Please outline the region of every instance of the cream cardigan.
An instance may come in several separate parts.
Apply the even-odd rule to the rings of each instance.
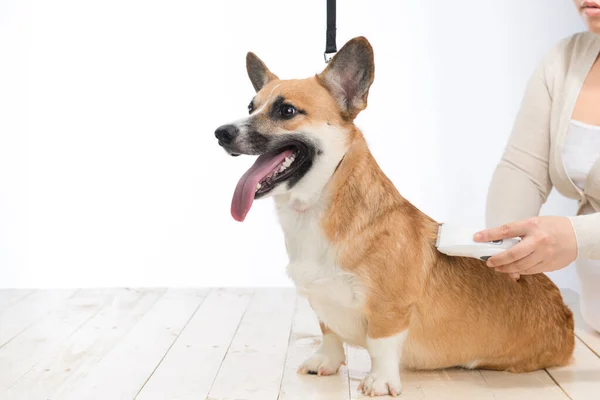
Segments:
[[[562,160],[562,148],[573,110],[583,83],[600,52],[600,36],[590,32],[576,34],[560,42],[547,54],[529,80],[511,135],[501,160],[494,173],[487,200],[486,225],[490,227],[538,215],[541,208],[553,186],[564,196],[578,200],[579,204],[577,216],[569,217],[574,228],[578,246],[578,257],[588,259],[600,259],[600,158],[593,166],[588,176],[584,190],[580,190],[568,177]]]

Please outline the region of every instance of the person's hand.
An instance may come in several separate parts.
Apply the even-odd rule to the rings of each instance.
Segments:
[[[520,243],[505,251],[490,258],[487,262],[488,267],[494,268],[499,272],[508,273],[517,280],[521,275],[554,271],[568,266],[577,256],[577,244],[575,234],[571,222],[565,217],[543,216],[512,223],[478,232],[474,236],[475,242],[485,242],[516,237],[522,237]]]

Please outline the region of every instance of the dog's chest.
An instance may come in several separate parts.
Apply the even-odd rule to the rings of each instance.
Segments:
[[[336,250],[325,237],[319,224],[320,218],[319,213],[309,211],[302,213],[292,211],[280,210],[279,215],[286,239],[286,246],[290,262],[287,269],[288,274],[294,282],[299,293],[307,298],[321,321],[325,323],[328,327],[346,340],[359,345],[364,342],[366,331],[366,323],[363,307],[366,293],[364,287],[355,275],[340,268],[336,263]]]

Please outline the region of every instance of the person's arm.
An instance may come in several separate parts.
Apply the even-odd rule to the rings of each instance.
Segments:
[[[550,131],[550,113],[552,100],[547,86],[544,74],[544,64],[541,64],[529,80],[511,135],[501,160],[495,171],[488,191],[486,207],[486,226],[490,228],[499,226],[507,223],[521,220],[538,215],[542,206],[551,190],[552,186],[549,175]]]
[[[600,260],[600,213],[594,213],[592,214],[569,217],[575,232],[576,239],[578,250],[578,256],[585,259]]]
[[[517,280],[520,274],[531,274],[564,268],[575,259],[577,252],[577,244],[572,223],[565,217],[537,217],[552,188],[549,172],[550,138],[550,127],[552,99],[545,74],[546,62],[542,62],[529,81],[511,135],[501,160],[494,173],[488,193],[486,209],[486,224],[489,229],[475,235],[475,241],[490,241],[520,236],[523,240],[512,248],[489,259],[487,264],[500,272],[510,273]]]

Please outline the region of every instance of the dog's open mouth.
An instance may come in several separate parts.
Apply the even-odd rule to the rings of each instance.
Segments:
[[[307,145],[299,141],[293,141],[279,147],[275,150],[260,155],[250,169],[242,176],[237,185],[233,196],[231,208],[231,213],[234,219],[241,222],[244,220],[252,205],[255,198],[259,198],[267,194],[279,184],[289,180],[306,171],[304,167],[311,158],[311,151]]]

